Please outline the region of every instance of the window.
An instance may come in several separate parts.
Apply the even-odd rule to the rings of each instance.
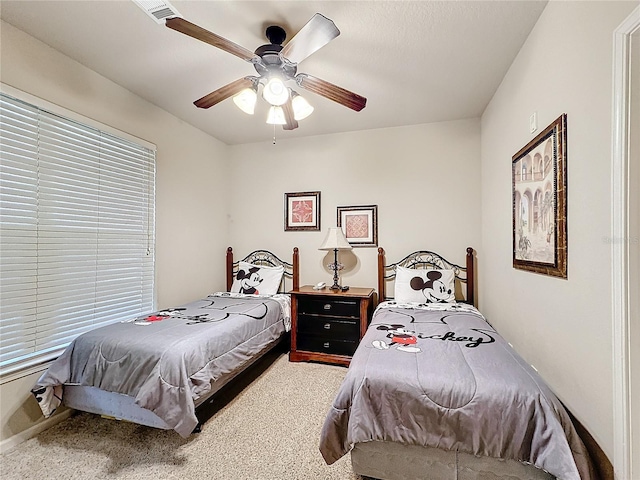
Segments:
[[[154,307],[155,149],[45,110],[1,92],[0,97],[0,374],[7,374],[54,358],[78,335],[94,328],[152,311]]]

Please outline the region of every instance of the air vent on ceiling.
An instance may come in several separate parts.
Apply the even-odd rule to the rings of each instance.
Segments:
[[[182,17],[175,8],[167,0],[131,0],[136,4],[152,18],[158,23],[163,23],[167,18]]]

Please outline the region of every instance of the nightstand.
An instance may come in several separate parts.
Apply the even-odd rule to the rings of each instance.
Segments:
[[[290,361],[317,361],[348,366],[353,355],[371,320],[372,313],[376,305],[377,296],[373,288],[364,288],[352,287],[346,291],[335,291],[327,287],[321,290],[314,290],[312,286],[304,286],[291,292],[291,317],[292,321]]]

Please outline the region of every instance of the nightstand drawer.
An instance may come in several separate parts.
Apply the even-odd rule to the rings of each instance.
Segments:
[[[358,340],[329,339],[313,335],[298,337],[298,350],[331,354],[352,356],[358,345]]]
[[[330,338],[342,338],[355,341],[359,340],[360,329],[358,319],[342,318],[335,318],[309,315],[305,314],[299,314],[297,326],[299,333],[324,336]]]
[[[328,298],[300,297],[298,300],[298,314],[342,316],[356,318],[360,318],[360,303],[359,299],[346,299]]]

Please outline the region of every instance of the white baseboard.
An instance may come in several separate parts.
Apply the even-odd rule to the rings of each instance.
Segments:
[[[69,409],[42,421],[23,431],[15,435],[0,442],[0,453],[3,454],[29,439],[34,437],[41,432],[66,419],[70,417],[71,413],[75,410]]]

